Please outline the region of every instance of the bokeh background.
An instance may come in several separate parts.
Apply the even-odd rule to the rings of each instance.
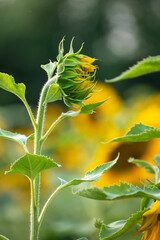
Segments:
[[[160,111],[160,73],[151,74],[131,80],[115,83],[111,85],[104,83],[104,79],[109,79],[116,76],[137,62],[145,57],[159,55],[160,49],[160,4],[159,0],[133,0],[64,0],[0,0],[0,71],[13,75],[16,82],[24,82],[27,88],[26,97],[35,114],[40,91],[46,80],[46,73],[40,68],[40,64],[45,64],[56,59],[58,44],[65,35],[65,50],[68,51],[70,41],[74,35],[74,49],[78,50],[84,41],[83,53],[97,59],[98,70],[96,79],[98,80],[97,89],[102,91],[96,93],[89,101],[100,101],[110,97],[108,101],[96,110],[97,114],[79,116],[73,119],[66,120],[60,124],[49,138],[44,147],[43,153],[50,156],[63,165],[63,169],[56,171],[46,171],[42,177],[41,191],[43,203],[58,184],[57,176],[67,179],[71,179],[75,176],[80,176],[97,165],[113,160],[120,151],[120,158],[118,163],[115,167],[102,177],[97,186],[102,187],[106,185],[117,183],[121,180],[136,184],[145,179],[151,177],[142,170],[126,162],[130,156],[151,162],[155,155],[159,153],[159,141],[155,140],[145,143],[138,144],[134,143],[127,144],[119,143],[102,144],[102,142],[124,134],[133,124],[141,122],[152,126],[159,127]],[[69,240],[84,236],[92,240],[98,239],[98,232],[93,225],[93,218],[99,218],[104,219],[105,223],[128,217],[139,208],[139,201],[135,200],[119,202],[98,202],[73,195],[69,189],[58,195],[47,212],[40,235],[42,240]],[[29,203],[30,197],[28,181],[23,177],[16,175],[5,176],[4,173],[13,161],[24,153],[21,148],[12,142],[0,139],[0,232],[14,240],[27,240],[29,236]],[[18,98],[0,89],[0,128],[29,135],[33,132],[25,109]],[[59,115],[63,111],[68,109],[60,102],[53,104],[49,104],[46,114],[45,131]],[[118,239],[140,239],[141,236],[131,236],[135,229]],[[31,149],[33,144],[29,142]]]

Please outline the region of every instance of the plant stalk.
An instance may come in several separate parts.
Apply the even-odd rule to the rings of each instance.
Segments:
[[[34,147],[34,154],[40,155],[41,153],[42,142],[41,140],[43,132],[43,126],[45,111],[46,104],[45,103],[46,96],[50,85],[56,81],[57,77],[56,76],[47,81],[42,90],[40,97],[38,109],[36,124],[35,132]],[[31,223],[30,230],[31,228],[30,236],[30,240],[38,240],[39,230],[38,217],[39,219],[39,194],[40,178],[40,174],[32,181],[31,188]]]

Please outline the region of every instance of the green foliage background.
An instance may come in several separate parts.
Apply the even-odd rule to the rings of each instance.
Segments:
[[[100,60],[98,63],[99,69],[97,78],[102,81],[106,78],[112,78],[120,73],[139,60],[149,55],[154,56],[159,54],[160,50],[160,43],[159,45],[160,34],[159,30],[160,26],[160,18],[159,14],[160,8],[160,4],[158,0],[148,0],[146,5],[143,0],[114,0],[92,0],[88,1],[84,0],[49,0],[43,1],[33,0],[0,0],[0,14],[1,18],[0,25],[1,32],[0,36],[0,65],[1,71],[13,75],[18,82],[24,81],[27,86],[27,95],[35,105],[38,98],[38,94],[44,81],[45,75],[39,66],[48,62],[49,58],[54,61],[57,55],[57,46],[63,36],[66,36],[66,45],[67,47],[72,37],[76,37],[74,45],[78,50],[82,42],[85,42],[84,48],[85,54],[95,57]],[[159,79],[159,72],[153,76],[149,75],[144,81],[144,77],[128,82],[127,81],[113,85],[119,90],[121,95],[126,96],[131,88],[137,84],[144,84],[144,82],[150,85],[155,89],[160,88]],[[17,101],[16,97],[6,94],[0,97],[0,104],[12,103]],[[35,94],[31,93],[31,88],[35,88]]]
[[[78,50],[82,42],[85,42],[84,51],[87,54],[100,60],[96,63],[99,67],[97,79],[101,81],[114,77],[143,58],[154,55],[159,55],[160,49],[160,34],[159,30],[160,26],[160,4],[158,0],[148,0],[147,3],[142,0],[87,0],[22,0],[0,0],[0,14],[1,18],[0,25],[1,32],[0,37],[0,71],[13,75],[17,83],[24,82],[27,87],[26,95],[29,102],[36,106],[39,92],[47,77],[40,67],[41,64],[46,64],[50,58],[53,62],[57,55],[57,46],[62,37],[66,36],[65,46],[68,46],[72,37],[75,36],[74,47]],[[96,235],[92,220],[94,216],[104,219],[105,224],[123,217],[128,218],[132,212],[136,212],[140,204],[136,200],[132,200],[133,204],[126,202],[111,203],[97,202],[93,200],[83,200],[77,196],[73,198],[70,192],[65,192],[57,197],[55,204],[54,212],[49,210],[48,216],[43,225],[41,234],[42,240],[48,240],[52,239],[66,240],[75,239],[82,234],[87,236],[91,239],[95,239]],[[14,238],[18,240],[18,236],[28,239],[28,229],[23,227],[29,223],[28,209],[22,212],[10,193],[6,194],[0,200],[0,210],[2,218],[4,232],[8,233],[8,225],[10,226],[9,237],[15,235]],[[120,82],[113,85],[118,91],[121,96],[126,97],[132,92],[142,90],[140,86],[146,84],[150,87],[150,91],[160,89],[159,79],[160,75],[159,73],[145,77],[141,77],[133,80]],[[20,102],[14,95],[0,91],[0,105],[12,104]],[[11,119],[18,125],[20,121],[26,126],[28,123],[22,108],[22,118]],[[140,239],[140,236],[133,237],[129,231],[129,234],[118,239]],[[18,154],[12,148],[12,152],[8,153],[8,159]],[[21,190],[14,189],[14,195],[20,195]],[[55,174],[50,184],[55,184],[56,175]],[[22,200],[29,206],[29,199]],[[11,149],[11,145],[7,145],[7,149]],[[50,191],[43,192],[44,196]],[[13,116],[10,108],[10,116]],[[64,197],[67,204],[64,205]],[[78,220],[81,219],[81,226]],[[86,211],[82,211],[85,207]]]

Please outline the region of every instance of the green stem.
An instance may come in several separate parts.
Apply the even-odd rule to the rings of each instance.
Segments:
[[[37,208],[35,200],[34,182],[33,180],[30,181],[31,187],[31,227],[30,236],[30,240],[37,240],[38,238],[38,230],[37,232],[38,227],[37,214]]]
[[[63,189],[63,187],[59,186],[51,195],[46,202],[42,210],[38,220],[39,226],[39,228],[41,224],[45,213],[49,205],[49,204],[54,197],[59,191]]]
[[[0,238],[5,240],[9,240],[9,239],[2,235],[0,235]]]
[[[28,101],[23,101],[24,104],[27,110],[31,120],[33,127],[36,128],[37,124],[36,126],[36,122],[32,112],[27,102]]]
[[[41,153],[42,142],[41,140],[43,132],[43,126],[45,111],[46,104],[45,103],[46,96],[49,88],[50,84],[54,83],[57,79],[57,76],[54,77],[47,81],[42,90],[40,97],[38,109],[36,124],[35,132],[34,149],[34,154],[40,155]],[[40,177],[40,173],[35,179],[32,184],[32,190],[31,194],[33,195],[34,192],[34,202],[35,200],[34,209],[32,201],[31,202],[31,231],[30,240],[36,240],[38,239],[39,231],[38,225],[39,209],[39,195]],[[32,200],[33,196],[31,196],[31,200]]]
[[[45,134],[41,139],[42,143],[46,140],[49,135],[57,125],[57,124],[65,118],[68,116],[60,115],[56,121],[54,122],[53,123]]]

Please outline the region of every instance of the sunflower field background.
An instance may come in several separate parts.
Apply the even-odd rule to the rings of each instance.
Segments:
[[[148,126],[160,127],[160,73],[156,73],[130,80],[112,84],[104,83],[104,79],[114,77],[137,61],[150,55],[158,55],[160,51],[159,37],[160,15],[160,4],[158,0],[148,0],[146,5],[145,1],[118,0],[114,1],[108,0],[53,0],[39,1],[23,0],[0,0],[1,31],[0,44],[0,71],[8,73],[14,76],[17,82],[24,81],[28,89],[26,94],[36,113],[37,107],[38,94],[44,82],[45,75],[39,66],[50,59],[54,60],[57,55],[57,45],[65,34],[67,44],[75,36],[74,46],[78,48],[81,42],[85,42],[84,47],[86,53],[97,59],[97,92],[89,99],[84,102],[89,103],[99,101],[109,98],[104,104],[95,109],[95,113],[91,115],[80,115],[75,118],[65,120],[59,125],[48,139],[44,147],[44,154],[48,155],[64,167],[53,173],[50,169],[43,173],[41,186],[42,200],[47,198],[54,187],[58,185],[57,175],[67,180],[73,177],[82,176],[85,172],[92,169],[98,165],[111,161],[120,153],[120,157],[117,164],[99,179],[96,185],[100,187],[107,186],[121,181],[135,184],[139,184],[152,178],[150,174],[128,162],[129,157],[140,159],[153,163],[153,159],[160,151],[160,141],[156,139],[141,143],[108,143],[112,139],[123,135],[136,123],[142,122]],[[85,236],[92,240],[98,239],[98,232],[94,225],[94,218],[101,218],[107,223],[123,218],[125,219],[138,209],[140,202],[137,200],[109,202],[97,201],[86,199],[71,194],[70,190],[66,190],[57,196],[47,212],[40,234],[42,240],[70,240]],[[0,139],[0,230],[14,240],[28,239],[29,210],[30,192],[28,182],[22,175],[4,175],[11,162],[23,154],[22,150],[16,143]],[[0,90],[0,128],[31,135],[32,131],[26,111],[16,97]],[[66,107],[61,104],[55,103],[48,106],[46,113],[46,129],[53,122]],[[136,236],[131,235],[137,230],[133,228],[130,232],[118,239],[137,240],[141,238],[140,234]],[[31,141],[29,148],[33,148]]]

